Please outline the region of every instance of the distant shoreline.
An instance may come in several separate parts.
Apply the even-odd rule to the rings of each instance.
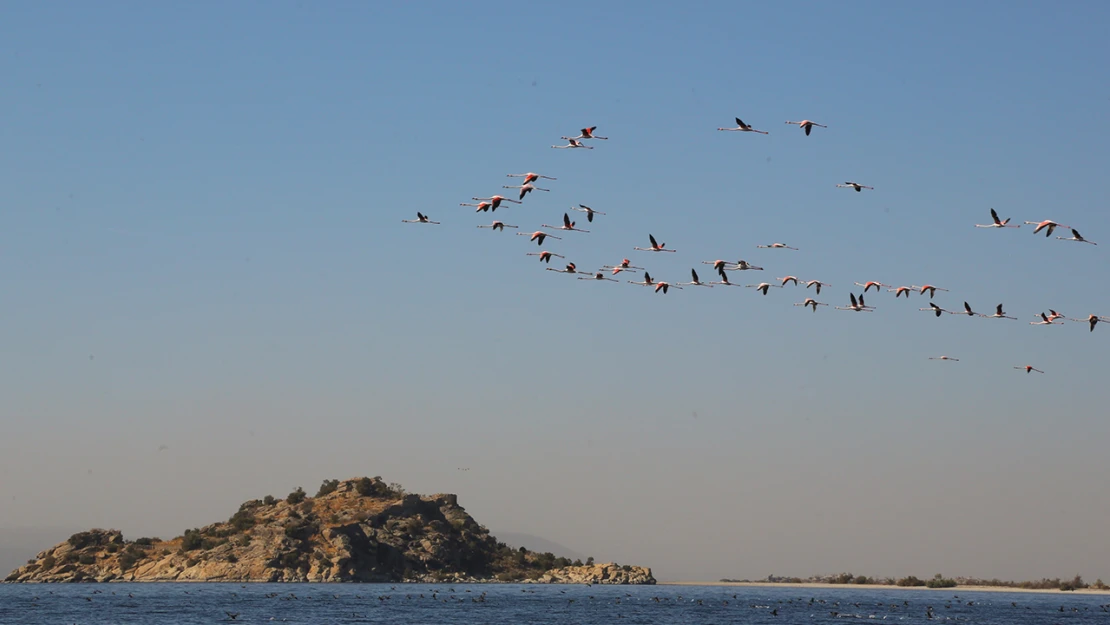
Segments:
[[[706,586],[739,587],[793,588],[806,589],[851,589],[931,591],[940,592],[949,591],[955,594],[963,592],[1028,593],[1082,594],[1087,595],[1110,595],[1110,589],[1102,590],[1089,588],[1065,591],[1057,588],[1034,589],[999,586],[974,586],[962,585],[945,588],[930,588],[923,586],[901,586],[881,584],[843,584],[808,582],[798,583],[747,582],[694,581],[657,581],[658,586]]]

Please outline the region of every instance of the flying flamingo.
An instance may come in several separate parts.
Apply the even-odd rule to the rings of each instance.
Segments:
[[[1062,237],[1057,236],[1056,239],[1063,240],[1081,242],[1088,243],[1094,245],[1098,244],[1084,238],[1076,229],[1072,228],[1071,231],[1073,236],[1068,238]]]
[[[712,282],[709,284],[713,285],[738,286],[743,286],[738,284],[730,282],[727,275],[724,270],[719,270],[718,274],[721,280]]]
[[[855,285],[864,287],[864,293],[866,293],[870,288],[874,287],[878,292],[882,288],[890,287],[892,285],[887,285],[877,281],[869,281],[865,283],[854,282]]]
[[[985,317],[985,315],[973,311],[969,304],[965,300],[964,305],[964,311],[947,311],[949,314],[960,315]]]
[[[590,149],[594,149],[593,146],[588,146],[583,144],[576,139],[568,139],[568,145],[553,145],[550,147],[557,149],[568,149],[577,148]]]
[[[940,317],[942,313],[950,312],[938,306],[934,303],[930,302],[929,307],[927,308],[920,308],[919,311],[927,311],[935,313],[935,317]]]
[[[630,265],[630,260],[625,257],[619,265],[606,265],[601,268],[605,270],[612,270],[612,274],[615,275],[623,271],[643,270],[645,268]]]
[[[908,299],[911,291],[914,287],[900,286],[892,289],[888,289],[888,292],[895,292],[896,299],[903,294]]]
[[[643,281],[628,281],[629,284],[634,284],[644,286],[655,286],[656,283],[652,280],[649,273],[645,271]]]
[[[756,285],[744,285],[748,288],[754,288],[762,292],[763,295],[767,295],[769,288],[784,288],[780,285],[774,285],[766,282],[762,282]]]
[[[494,220],[491,224],[485,225],[480,225],[476,227],[481,228],[491,228],[496,231],[497,229],[502,231],[506,228],[519,228],[515,225],[507,225],[500,221]]]
[[[757,245],[757,248],[770,249],[783,249],[798,250],[798,248],[791,247],[781,243],[776,242],[769,245]]]
[[[649,248],[634,247],[634,250],[644,251],[659,252],[674,252],[677,250],[671,249],[664,249],[666,243],[657,243],[657,242],[653,235],[649,234],[649,239],[651,243],[651,247]]]
[[[524,178],[524,184],[528,184],[536,181],[539,179],[557,180],[557,178],[542,175],[532,172],[528,172],[523,174],[507,174],[506,177],[520,177]]]
[[[1028,322],[1032,325],[1058,325],[1060,323],[1050,318],[1042,312],[1040,315],[1042,321],[1032,322]]]
[[[784,286],[789,282],[793,282],[795,286],[798,286],[799,282],[795,276],[787,276],[780,278],[774,278],[777,280],[781,281],[781,285]]]
[[[812,308],[813,312],[816,312],[818,306],[827,306],[827,304],[818,302],[811,298],[806,298],[804,302],[800,303],[794,303],[793,306],[801,306],[805,307],[808,306]]]
[[[589,273],[587,272],[581,272],[576,269],[575,263],[568,263],[565,267],[565,269],[558,269],[547,267],[546,270],[551,271],[562,273],[574,274],[581,273]]]
[[[830,284],[822,282],[818,280],[811,280],[805,283],[807,289],[813,286],[816,286],[816,292],[819,296],[820,291],[823,286],[831,286]]]
[[[493,195],[493,196],[485,198],[474,197],[473,200],[482,201],[488,201],[492,203],[491,208],[495,211],[503,201],[513,203],[522,204],[522,202],[520,201],[498,195]]]
[[[767,135],[769,133],[765,131],[757,130],[743,122],[740,118],[736,117],[735,120],[738,126],[734,128],[718,128],[717,131],[731,131],[754,132]]]
[[[589,233],[589,231],[575,228],[575,222],[570,221],[568,213],[564,213],[563,220],[563,225],[559,226],[554,226],[546,224],[542,224],[541,227],[569,231],[576,231],[585,233]]]
[[[1083,322],[1085,321],[1089,323],[1089,331],[1093,332],[1096,326],[1100,321],[1110,323],[1110,318],[1099,316],[1092,314],[1085,319],[1077,319],[1067,318],[1070,320],[1077,322]]]
[[[460,206],[473,206],[477,207],[475,212],[482,212],[490,210],[492,206],[492,202],[487,201],[483,201],[477,204],[473,203],[460,203]],[[494,212],[497,208],[493,208]]]
[[[870,186],[863,185],[855,182],[847,181],[842,184],[837,184],[836,187],[839,188],[853,188],[856,192],[860,192],[864,189],[874,190],[874,188]]]
[[[590,127],[581,129],[579,136],[574,138],[568,137],[562,137],[560,138],[570,140],[591,139],[607,140],[609,138],[595,135],[592,133],[596,130],[597,126]]]
[[[1043,229],[1047,229],[1046,234],[1046,238],[1052,234],[1057,227],[1066,228],[1070,228],[1070,226],[1060,224],[1051,220],[1046,220],[1038,222],[1028,221],[1023,222],[1026,224],[1035,225],[1034,234],[1038,234]]]
[[[812,127],[817,126],[815,127],[827,128],[827,126],[819,124],[809,120],[803,120],[801,121],[786,121],[785,124],[792,124],[799,125],[800,128],[804,130],[806,136],[809,136],[811,131]]]
[[[723,267],[717,270],[717,274],[721,278],[715,282],[711,282],[708,284],[721,284],[725,286],[741,286],[739,285],[728,281],[728,275],[725,271],[724,265]]]
[[[562,238],[542,231],[538,230],[530,234],[528,233],[516,233],[521,236],[530,236],[530,241],[537,241],[537,245],[542,246],[545,239],[550,238],[558,240]]]
[[[694,269],[691,269],[692,281],[684,283],[679,283],[675,286],[702,286],[712,288],[712,284],[706,283],[701,282],[698,275]]]
[[[984,225],[976,224],[975,227],[980,228],[1020,228],[1021,226],[1016,224],[1014,225],[1007,225],[1011,218],[1007,218],[1001,221],[995,209],[991,208],[990,210],[993,222],[992,224]]]
[[[403,223],[415,223],[436,224],[440,224],[440,222],[430,221],[428,217],[417,211],[417,220],[402,220]]]
[[[737,270],[763,270],[762,267],[755,266],[742,259],[741,259],[730,269]]]
[[[869,312],[873,311],[873,307],[864,306],[862,293],[858,301],[854,294],[850,293],[850,298],[851,304],[847,307],[833,307],[838,310],[849,310],[857,312]]]
[[[949,290],[946,289],[927,284],[919,287],[917,286],[913,286],[910,288],[919,289],[920,294],[924,295],[926,291],[929,291],[931,300],[934,296],[937,290],[946,292]]]
[[[605,277],[602,272],[597,272],[591,277],[579,277],[578,280],[608,281],[619,282],[611,278]]]
[[[997,305],[995,314],[989,315],[981,315],[987,318],[998,318],[1017,319],[1016,317],[1008,316],[1003,312],[1003,305],[1001,303]]]
[[[1025,370],[1026,373],[1029,373],[1035,371],[1043,374],[1044,372],[1029,365],[1023,366],[1016,366],[1012,368],[1019,370]]]
[[[938,360],[953,361],[958,362],[959,360],[958,358],[954,358],[946,356],[940,356],[938,357],[931,357],[928,359],[933,360]]]
[[[702,261],[702,265],[703,264],[711,265],[715,271],[719,273],[726,270],[733,269],[735,268],[728,266],[732,264],[728,261],[722,260],[715,260],[713,261]]]
[[[656,283],[654,291],[658,294],[662,289],[663,294],[667,294],[669,288],[675,288],[680,290],[684,287],[673,285],[663,281],[661,281]]]
[[[537,187],[528,182],[522,185],[503,185],[503,188],[510,188],[520,189],[519,198],[521,200],[530,192],[534,190],[549,192],[551,190]]]
[[[565,259],[564,256],[547,251],[543,251],[539,253],[527,253],[526,256],[539,256],[539,261],[549,264],[551,257],[557,257],[561,259]],[[520,234],[525,234],[523,233],[517,233]]]
[[[587,218],[588,222],[592,222],[594,214],[598,214],[605,215],[604,212],[597,211],[589,207],[579,203],[578,207],[571,207],[572,211],[573,210],[579,211],[587,213]]]

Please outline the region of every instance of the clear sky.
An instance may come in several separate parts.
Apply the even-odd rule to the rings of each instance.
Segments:
[[[1106,173],[1110,6],[1103,3],[665,3],[235,2],[157,3],[7,3],[0,11],[0,297],[4,321],[0,326],[0,527],[103,526],[165,537],[230,515],[245,499],[316,487],[323,478],[380,475],[418,492],[455,492],[474,517],[490,527],[538,535],[600,558],[650,565],[663,580],[852,572],[881,575],[1109,576],[1106,388],[1110,327],[1030,327],[1034,315],[1051,307],[1071,317],[1110,315]],[[628,256],[658,279],[683,282],[703,260],[743,258],[767,270],[731,274],[745,284],[790,274],[831,283],[818,300],[844,306],[855,281],[941,285],[934,302],[990,312],[999,301],[1019,321],[928,315],[926,297],[870,293],[871,314],[790,306],[814,292],[801,289],[689,288],[664,295],[626,284],[586,282],[543,270],[526,238],[474,227],[492,219],[459,204],[519,182],[504,175],[527,170],[558,178],[495,217],[530,231],[581,202],[608,214],[544,247],[589,270]],[[1022,229],[984,230],[991,206],[1016,222],[1054,218],[1102,245],[1057,241]],[[552,150],[560,136],[596,124],[595,150]],[[771,135],[716,132],[737,116]],[[632,252],[651,233],[677,253]],[[808,136],[783,121],[807,118],[829,126]],[[847,179],[876,187],[860,194],[834,186]],[[401,224],[420,210],[442,226]],[[756,249],[779,240],[800,251]],[[1027,375],[1012,368],[1027,363],[1047,372]]]

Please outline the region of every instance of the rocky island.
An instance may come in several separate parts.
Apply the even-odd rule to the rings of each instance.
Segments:
[[[5,582],[155,582],[159,581],[238,582],[507,582],[538,583],[655,584],[651,569],[637,566],[572,562],[554,555],[513,548],[495,539],[460,506],[454,494],[423,496],[405,493],[400,486],[365,477],[343,481],[326,480],[314,498],[299,488],[284,499],[267,498],[245,502],[227,521],[189,530],[175,539],[141,538],[128,542],[119,531],[98,529],[77,533],[10,574]]]

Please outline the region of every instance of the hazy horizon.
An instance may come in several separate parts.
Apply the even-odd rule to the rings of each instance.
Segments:
[[[0,527],[115,527],[129,537],[169,535],[229,517],[244,500],[316,488],[323,479],[378,475],[418,493],[452,492],[482,525],[542,538],[603,560],[651,566],[660,580],[702,580],[829,573],[1110,578],[1105,399],[1110,324],[1030,327],[1035,315],[1052,307],[1070,317],[1110,314],[1106,277],[1110,230],[1105,179],[1110,91],[1103,80],[1110,6],[1100,3],[852,4],[697,5],[565,3],[533,12],[513,3],[205,2],[172,6],[109,1],[94,4],[24,3],[7,6],[0,21],[0,93],[6,105],[0,168],[4,322],[0,327]],[[832,283],[817,297],[811,289],[690,288],[669,293],[554,274],[525,252],[556,251],[586,271],[628,257],[660,279],[686,282],[691,266],[711,280],[706,260],[742,258],[767,269],[729,275],[743,285],[789,275]],[[866,280],[943,287],[934,302],[991,313],[1000,301],[1018,321],[927,315],[928,296],[868,292],[874,314],[835,311]],[[539,249],[526,238],[474,227],[499,218],[527,233],[581,203],[607,213]],[[480,215],[458,203],[501,192],[527,170],[555,177],[519,204]],[[984,230],[991,208],[1014,221],[1053,219],[1075,227],[1098,246],[1034,236],[1031,227]],[[555,150],[561,137],[597,124],[594,150]],[[769,134],[721,132],[737,117]],[[677,253],[643,254],[649,232]],[[793,305],[809,295],[830,305],[814,313]],[[442,226],[402,224],[421,210]],[[834,186],[849,179],[876,187],[859,193]],[[785,120],[826,124],[808,136]],[[779,240],[799,251],[755,248]]]

